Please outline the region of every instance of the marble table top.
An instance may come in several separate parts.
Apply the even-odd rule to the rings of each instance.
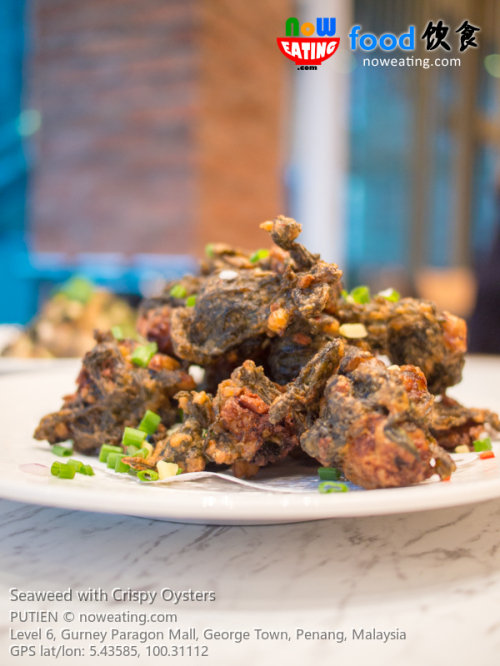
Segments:
[[[21,658],[9,655],[9,646],[50,644],[50,640],[12,640],[10,631],[55,628],[56,638],[52,645],[84,646],[84,656],[66,656],[58,661],[64,664],[137,663],[137,658],[90,657],[89,643],[104,645],[95,640],[59,640],[60,629],[110,631],[116,624],[85,624],[78,619],[79,612],[176,612],[178,628],[194,627],[201,645],[208,644],[209,657],[181,657],[181,664],[331,664],[335,658],[343,658],[343,663],[379,665],[404,664],[408,666],[464,664],[487,666],[498,662],[500,651],[500,499],[458,508],[392,516],[332,520],[288,525],[245,527],[183,525],[137,518],[54,509],[1,500],[0,509],[0,664],[47,664],[47,658],[39,655]],[[12,601],[10,588],[21,590],[89,590],[184,590],[215,591],[214,602],[182,601],[177,605],[161,600],[151,606],[117,601]],[[58,623],[22,623],[8,619],[11,611],[44,610],[58,612]],[[223,631],[248,631],[251,638],[240,643],[203,638],[204,629]],[[346,641],[296,639],[296,630],[345,632]],[[405,638],[374,639],[367,637],[373,631],[405,633]],[[265,638],[264,631],[288,632],[290,640]],[[138,643],[144,663],[147,644],[128,639],[122,643]],[[76,616],[71,625],[60,616],[69,610]],[[142,629],[136,620],[118,629]],[[164,624],[145,627],[166,632],[170,625]],[[254,630],[261,629],[260,639]]]

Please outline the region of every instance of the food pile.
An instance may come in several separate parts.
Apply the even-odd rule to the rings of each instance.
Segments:
[[[34,435],[53,444],[73,439],[75,450],[94,455],[103,444],[122,453],[118,462],[140,472],[156,473],[166,463],[186,472],[202,471],[208,466],[230,466],[237,477],[256,476],[260,468],[289,456],[309,456],[325,467],[339,469],[344,478],[367,489],[406,486],[437,475],[447,480],[456,467],[447,451],[474,450],[474,442],[500,428],[498,416],[486,410],[467,409],[446,396],[446,389],[460,381],[466,349],[466,322],[446,312],[439,312],[433,303],[400,296],[390,289],[372,298],[365,286],[348,293],[341,288],[342,271],[296,242],[302,227],[295,220],[281,216],[260,226],[272,236],[273,248],[249,254],[221,243],[208,246],[199,277],[188,276],[167,286],[161,296],[142,302],[137,328],[145,343],[107,332],[96,332],[96,346],[84,358],[75,394],[65,397],[62,409],[43,418]],[[128,446],[124,434],[137,432],[145,413],[157,415],[157,424],[137,450]],[[196,365],[204,369],[204,379],[195,384],[193,369]]]
[[[98,329],[109,329],[117,325],[130,334],[134,332],[136,314],[126,301],[104,289],[98,288],[84,277],[75,276],[62,285],[57,291],[43,306],[39,314],[29,323],[24,331],[7,347],[2,352],[1,356],[28,358],[80,357],[94,346],[93,330]]]

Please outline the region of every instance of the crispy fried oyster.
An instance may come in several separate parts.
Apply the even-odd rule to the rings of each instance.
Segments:
[[[478,439],[485,431],[494,432],[500,432],[500,421],[497,414],[485,409],[466,408],[448,396],[443,396],[442,401],[436,401],[430,418],[430,431],[444,449],[453,450],[458,446],[465,445],[473,451],[473,442]]]
[[[136,470],[153,469],[160,460],[176,463],[185,472],[196,472],[205,470],[206,458],[204,454],[204,444],[208,428],[213,419],[212,398],[203,391],[181,391],[175,397],[178,401],[179,406],[183,411],[183,422],[174,426],[165,434],[156,435],[154,452],[146,459],[131,457],[123,458],[123,462],[129,465]]]
[[[405,486],[425,480],[437,472],[443,478],[449,477],[456,467],[448,454],[438,446],[428,429],[425,418],[431,404],[431,399],[425,388],[425,378],[418,368],[388,368],[368,352],[349,346],[336,374],[327,384],[319,418],[312,427],[301,436],[301,445],[308,454],[318,459],[323,465],[341,467],[347,479],[367,489]]]
[[[296,425],[299,434],[312,425],[319,414],[321,401],[327,382],[337,371],[341,360],[344,354],[345,344],[341,339],[337,338],[328,342],[300,371],[297,379],[287,385],[285,392],[274,401],[270,411],[270,421],[275,425],[291,415]]]
[[[213,404],[215,419],[208,431],[206,453],[208,459],[218,464],[231,465],[236,476],[254,476],[259,468],[284,457],[299,444],[295,423],[291,416],[287,415],[277,424],[271,423],[269,416],[270,407],[276,398],[282,395],[283,389],[266,377],[262,367],[256,367],[253,361],[247,361],[232,373],[231,379],[221,382]]]
[[[406,298],[396,303],[390,302],[382,297],[377,297],[368,304],[347,303],[342,299],[329,303],[329,312],[339,319],[340,323],[363,323],[369,335],[361,341],[360,347],[375,352],[387,355],[393,363],[400,365],[409,364],[420,367],[427,379],[429,391],[434,394],[443,394],[447,388],[460,382],[465,359],[467,330],[465,321],[446,312],[439,312],[432,302]]]
[[[117,342],[110,333],[105,334],[96,332],[95,336],[97,343],[93,350],[85,355],[82,369],[77,380],[77,392],[65,397],[63,406],[58,412],[44,416],[35,432],[35,438],[48,441],[52,444],[72,439],[76,450],[86,453],[93,453],[103,444],[120,445],[125,426],[137,427],[148,409],[160,415],[164,424],[169,425],[174,422],[176,411],[169,400],[180,390],[194,388],[194,383],[190,375],[182,369],[178,361],[163,354],[155,354],[146,368],[138,367],[131,363],[130,355],[137,343],[130,340]]]
[[[104,443],[119,444],[125,426],[137,426],[147,408],[159,414],[163,420],[153,438],[154,452],[146,459],[130,457],[123,459],[136,469],[153,469],[160,460],[177,463],[186,472],[202,471],[207,463],[231,466],[235,475],[251,477],[262,467],[302,449],[322,464],[341,467],[348,479],[366,488],[404,486],[424,480],[436,472],[443,478],[449,477],[455,465],[438,443],[450,449],[470,443],[485,429],[500,430],[499,417],[486,410],[468,410],[445,396],[445,390],[460,381],[466,347],[466,322],[438,309],[430,302],[407,298],[395,303],[377,295],[366,304],[349,303],[341,295],[341,271],[296,242],[302,226],[290,218],[280,216],[261,225],[275,243],[269,253],[250,254],[223,244],[210,245],[199,277],[188,276],[167,285],[162,295],[142,302],[137,331],[160,347],[147,368],[138,368],[129,361],[134,341],[115,342],[110,335],[98,334],[96,348],[85,357],[76,394],[67,397],[61,411],[43,418],[35,437],[53,442],[75,439],[75,449],[91,453]],[[363,323],[368,336],[350,341],[340,335],[340,324]],[[197,390],[186,370],[191,362],[205,367],[205,382]],[[172,398],[184,410],[184,422],[173,425],[176,411]],[[373,354],[386,354],[395,365],[387,368]],[[195,307],[186,307],[186,297],[196,295]]]

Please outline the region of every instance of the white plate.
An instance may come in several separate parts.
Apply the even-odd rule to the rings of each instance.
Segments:
[[[55,369],[66,368],[75,373],[81,365],[81,360],[73,358],[43,359],[35,358],[0,357],[0,375],[23,372],[44,371],[48,373]]]
[[[291,493],[262,491],[212,479],[166,485],[158,484],[143,485],[121,475],[108,474],[92,459],[88,460],[98,472],[93,478],[78,475],[72,480],[35,476],[21,470],[19,465],[35,462],[50,466],[55,459],[47,444],[32,439],[32,433],[41,416],[60,407],[61,396],[74,391],[75,364],[56,364],[39,370],[0,376],[0,403],[2,407],[2,450],[0,473],[0,496],[15,500],[72,509],[133,515],[166,520],[207,524],[267,524],[293,522],[339,517],[376,515],[417,511],[473,503],[500,496],[500,474],[497,462],[500,457],[488,460],[476,460],[460,468],[447,483],[429,482],[407,488],[367,491],[322,495],[315,491]],[[500,409],[499,358],[475,357],[468,360],[464,382],[452,391],[455,397],[466,400],[469,405]],[[496,444],[498,457],[500,449]]]

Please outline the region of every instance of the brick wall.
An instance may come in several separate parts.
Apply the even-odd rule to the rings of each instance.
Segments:
[[[35,40],[31,76],[32,104],[42,112],[42,128],[39,135],[39,163],[36,173],[32,205],[36,244],[40,250],[186,252],[192,244],[194,219],[195,171],[194,121],[196,116],[198,63],[196,44],[197,19],[194,0],[35,0],[34,10]]]
[[[276,47],[275,37],[283,32],[289,2],[281,0],[104,0],[33,0],[34,42],[29,81],[33,107],[42,112],[42,128],[37,136],[39,160],[35,175],[31,206],[36,249],[55,251],[190,252],[211,240],[227,239],[243,245],[258,246],[256,224],[282,210],[281,159],[284,75],[287,63]]]
[[[268,236],[257,227],[260,222],[285,212],[283,170],[287,120],[287,77],[291,63],[280,53],[275,38],[285,34],[285,20],[293,14],[290,0],[205,0],[202,4],[201,66],[202,70],[202,111],[200,115],[201,178],[199,245],[215,240],[252,248],[268,244]]]

